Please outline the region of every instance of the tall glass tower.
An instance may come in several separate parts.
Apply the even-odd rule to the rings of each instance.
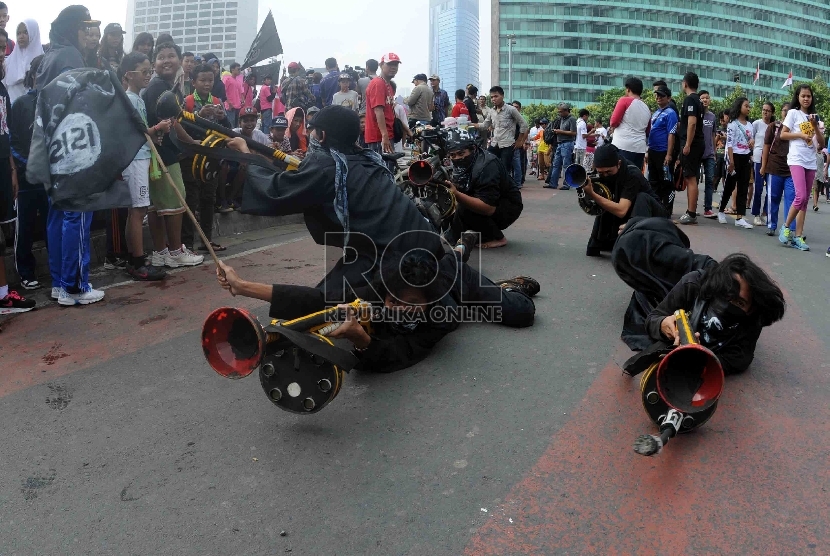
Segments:
[[[611,87],[621,87],[627,76],[640,77],[648,88],[653,80],[664,79],[673,92],[679,92],[683,73],[694,70],[701,79],[701,86],[718,98],[727,95],[738,81],[749,96],[777,97],[790,71],[795,82],[811,79],[830,68],[830,3],[826,0],[711,0],[704,2],[684,0],[594,0],[590,2],[557,0],[492,0],[492,76],[504,87],[508,82],[508,34],[517,36],[513,52],[513,96],[523,102],[570,102],[579,107],[592,103],[601,92]],[[760,64],[760,79],[753,85],[756,69]]]
[[[429,35],[429,75],[436,74],[441,78],[441,87],[448,92],[452,102],[455,89],[465,89],[467,84],[479,85],[479,8],[477,0],[430,0],[429,11],[430,30]]]

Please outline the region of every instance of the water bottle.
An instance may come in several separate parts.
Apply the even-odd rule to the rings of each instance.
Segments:
[[[669,166],[664,164],[663,168],[664,176],[664,180],[669,182],[673,182],[673,180],[671,170]]]

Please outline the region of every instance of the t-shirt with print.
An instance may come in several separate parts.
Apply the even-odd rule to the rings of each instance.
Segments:
[[[703,149],[705,145],[703,119],[705,111],[697,93],[691,93],[686,96],[682,105],[677,135],[682,144],[685,145],[688,128],[688,121],[690,117],[697,117],[697,124],[695,130],[695,135],[692,141],[692,145]]]
[[[812,142],[807,142],[800,138],[790,140],[789,151],[787,159],[788,165],[793,166],[800,166],[808,170],[812,170],[816,169],[816,152]],[[786,127],[792,132],[797,133],[805,133],[811,136],[815,135],[814,125],[808,120],[808,115],[800,110],[789,110],[783,124]]]
[[[139,95],[127,89],[126,94],[133,106],[140,116],[146,127],[147,124],[147,118],[146,107],[144,102]],[[145,143],[138,152],[133,160],[145,160],[151,158],[151,153],[149,145]]]
[[[678,119],[677,114],[669,105],[664,108],[658,109],[651,118],[651,127],[648,139],[648,148],[653,151],[658,152],[667,152],[668,148],[668,140],[670,131],[677,125]]]
[[[11,156],[10,136],[9,125],[10,118],[9,117],[12,104],[6,88],[1,82],[0,85],[0,157],[7,159]]]
[[[606,143],[607,139],[607,129],[601,126],[594,128],[596,140],[596,149],[602,146]]]
[[[741,123],[738,119],[730,122],[727,128],[727,138],[726,145],[727,149],[731,148],[733,153],[742,155],[751,154],[750,142],[754,139],[754,128],[751,122]]]
[[[587,147],[587,140],[583,135],[588,133],[587,128],[587,124],[582,118],[578,118],[576,122],[576,133],[574,149],[579,150],[585,150]]]
[[[382,135],[380,131],[374,109],[377,107],[383,107],[384,116],[388,135],[390,142],[394,137],[393,128],[395,115],[394,112],[394,94],[391,85],[386,82],[383,78],[377,77],[371,81],[366,90],[366,105],[367,111],[366,115],[365,138],[366,143],[377,143],[382,141]]]
[[[705,144],[703,155],[703,159],[711,159],[715,157],[714,138],[716,115],[710,111],[706,111],[703,117],[704,145]]]
[[[332,105],[340,105],[358,112],[360,103],[357,91],[351,90],[345,93],[339,91],[332,96]]]

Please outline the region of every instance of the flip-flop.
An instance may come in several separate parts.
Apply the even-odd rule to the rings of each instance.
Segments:
[[[211,241],[210,244],[213,248],[214,252],[218,252],[225,251],[227,248],[216,243]],[[198,250],[208,252],[209,250],[203,244]]]

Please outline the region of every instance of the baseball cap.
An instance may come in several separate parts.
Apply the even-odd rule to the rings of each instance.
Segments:
[[[660,86],[655,92],[654,94],[658,96],[671,97],[671,92],[668,88],[664,86]]]
[[[435,80],[440,81],[440,77],[436,74],[434,74],[429,77],[429,80]]]
[[[92,19],[89,10],[85,7],[81,5],[72,5],[63,9],[58,15],[52,26],[57,28],[61,32],[74,31],[80,29],[100,26],[100,21]]]
[[[351,75],[348,73],[342,72],[344,73],[340,73],[339,76],[338,80],[342,80],[346,79],[347,80],[351,80]]]
[[[250,116],[257,117],[258,114],[255,108],[250,106],[247,106],[241,110],[239,114],[239,118],[248,117]]]
[[[123,29],[120,24],[116,23],[110,23],[105,27],[103,35],[112,34],[127,34]]]
[[[342,145],[351,145],[357,141],[360,131],[360,123],[358,114],[353,110],[340,105],[329,105],[320,110],[309,123],[309,128],[315,128],[326,132],[327,137],[333,141]]]
[[[381,57],[380,64],[396,62],[400,63],[401,61],[398,55],[394,53],[390,52],[385,54]]]
[[[427,81],[427,77],[426,74],[420,73],[416,75],[415,75],[413,79],[413,83],[416,80],[424,81],[425,82]]]
[[[292,62],[287,65],[288,69],[291,70],[299,68],[299,64],[295,62]]]
[[[287,129],[289,124],[287,118],[283,116],[275,116],[272,120],[270,127],[273,128],[283,128]]]

